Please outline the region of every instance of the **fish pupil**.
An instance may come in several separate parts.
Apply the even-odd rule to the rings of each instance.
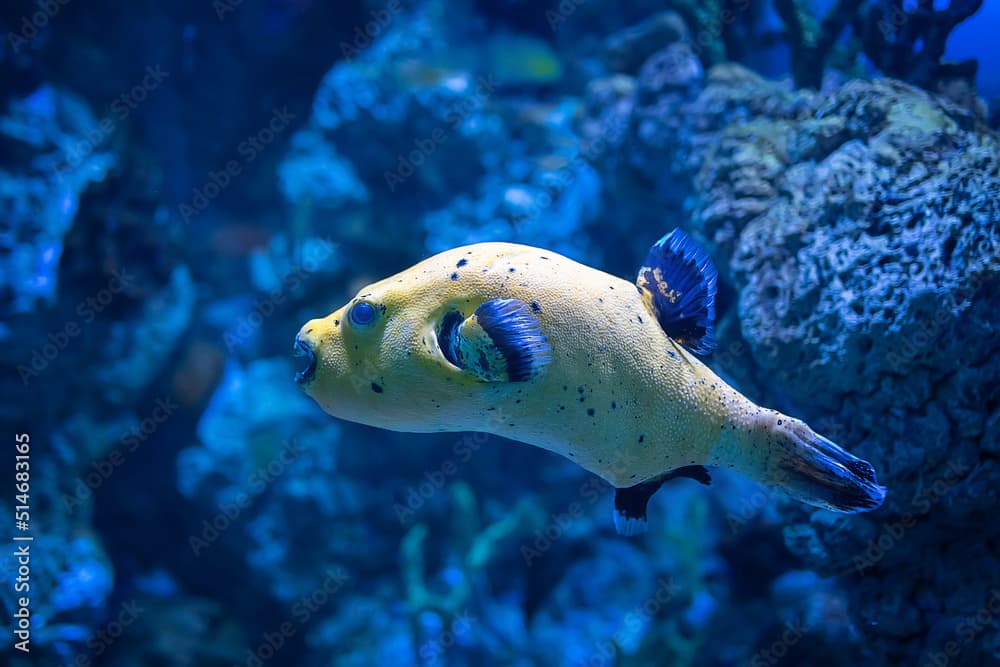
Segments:
[[[352,307],[350,314],[351,321],[356,325],[363,326],[371,323],[375,318],[375,309],[371,304],[364,302],[359,302]]]

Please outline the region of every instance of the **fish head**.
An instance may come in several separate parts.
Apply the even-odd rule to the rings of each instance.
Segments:
[[[468,407],[488,392],[484,382],[453,364],[441,349],[442,327],[456,311],[468,317],[486,298],[475,280],[455,280],[456,266],[468,254],[462,248],[430,258],[402,272],[361,289],[355,297],[329,315],[305,322],[295,339],[295,350],[306,362],[295,378],[300,387],[328,413],[341,419],[392,430],[414,432],[454,431],[468,413]]]

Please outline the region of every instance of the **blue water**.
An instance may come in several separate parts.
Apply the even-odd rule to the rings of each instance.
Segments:
[[[1000,113],[999,8],[989,1],[949,32],[947,13],[978,3],[859,3],[835,35],[817,34],[833,3],[804,3],[799,21],[772,0],[709,3],[586,0],[146,2],[12,0],[0,15],[0,339],[3,363],[0,594],[5,619],[0,664],[54,666],[709,666],[1000,665],[1000,522],[996,522],[1000,440]],[[682,409],[653,400],[698,366],[663,334],[702,354],[709,325],[715,341],[703,378],[784,414],[754,432],[737,409],[716,419],[705,396]],[[649,498],[644,533],[616,531],[615,470],[637,483],[670,478]],[[494,240],[542,248],[516,263],[477,246],[381,285],[370,286],[443,251]],[[652,246],[675,227],[693,240],[653,252],[642,299],[632,287]],[[551,410],[512,427],[466,396],[464,388],[515,420],[539,404]],[[731,442],[717,432],[759,433],[711,459],[698,442]],[[496,433],[543,441],[564,438],[565,456]],[[974,81],[953,62],[978,60]],[[651,478],[643,460],[665,461]]]

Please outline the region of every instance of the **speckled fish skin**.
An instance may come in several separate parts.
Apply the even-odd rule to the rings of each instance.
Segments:
[[[361,290],[355,299],[326,317],[306,322],[298,335],[315,351],[318,369],[303,389],[333,416],[381,428],[409,432],[484,431],[537,446],[565,456],[614,485],[625,488],[685,465],[702,464],[733,468],[765,482],[771,473],[768,442],[776,429],[807,428],[803,423],[754,405],[663,332],[635,285],[547,250],[508,243],[483,243],[449,250]],[[485,382],[450,364],[437,345],[437,330],[445,314],[456,309],[468,317],[483,301],[512,297],[532,306],[551,345],[551,363],[526,382]],[[374,326],[362,330],[351,325],[346,312],[360,298],[386,308]]]

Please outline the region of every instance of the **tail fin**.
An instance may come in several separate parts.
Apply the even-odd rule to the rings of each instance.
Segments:
[[[884,500],[886,489],[878,484],[875,471],[871,464],[850,454],[826,438],[816,433],[802,421],[780,416],[770,430],[768,458],[768,481],[798,500],[819,507],[845,513],[857,513],[877,509]]]

